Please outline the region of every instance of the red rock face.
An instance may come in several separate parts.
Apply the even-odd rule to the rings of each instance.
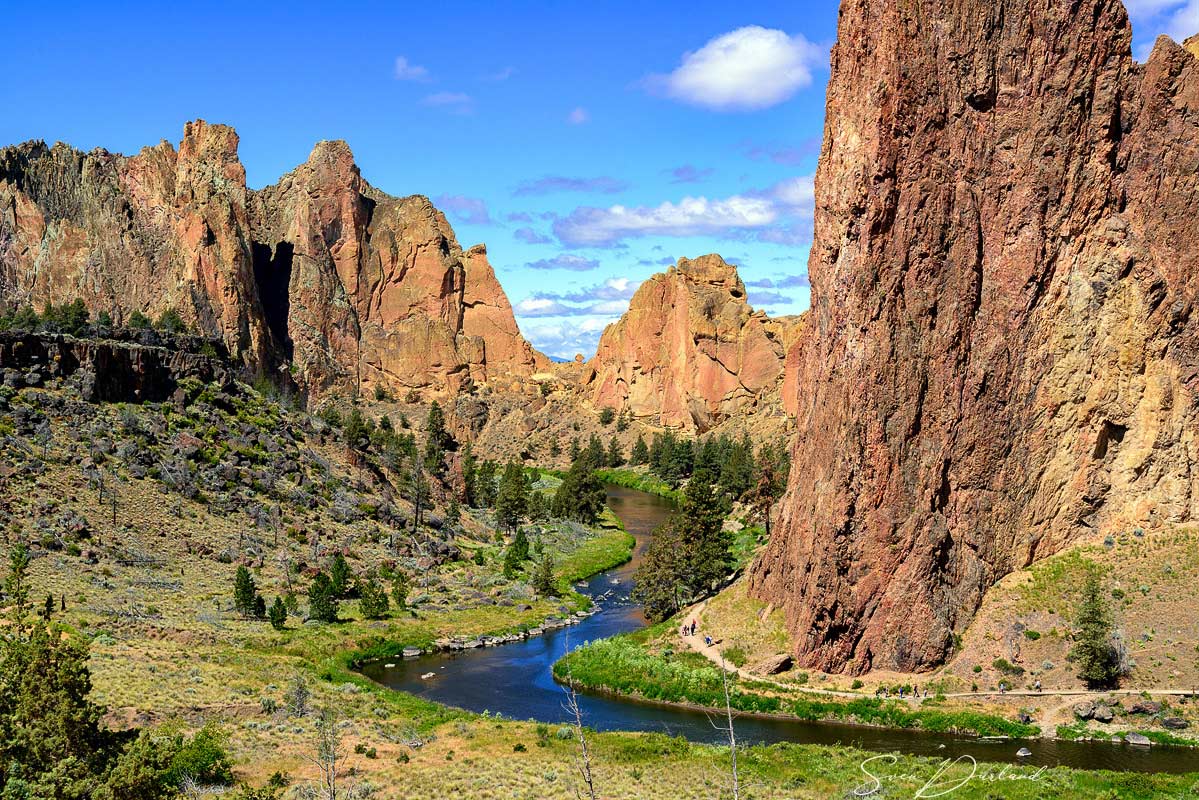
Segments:
[[[798,432],[782,524],[750,573],[752,592],[785,608],[800,664],[828,670],[926,669],[942,661],[996,579],[1087,535],[1194,518],[1199,497],[1196,391],[1199,350],[1190,318],[1196,294],[1199,61],[1163,37],[1145,67],[1132,62],[1128,19],[1120,2],[1053,3],[845,0],[832,61],[824,145],[816,182],[815,240],[811,254],[812,308],[795,356]]]
[[[233,129],[200,121],[187,124],[178,152],[167,142],[129,158],[98,151],[84,155],[61,144],[51,149],[35,143],[0,150],[0,290],[11,304],[63,303],[81,296],[91,309],[112,311],[119,321],[136,309],[153,316],[174,307],[198,330],[221,336],[231,351],[252,366],[270,370],[287,369],[300,387],[315,395],[333,389],[458,391],[474,382],[531,374],[548,362],[523,339],[482,247],[463,253],[445,217],[425,197],[391,198],[362,179],[345,142],[319,142],[306,163],[259,193],[248,190],[237,152],[238,138]]]
[[[197,122],[187,124],[179,152],[166,142],[128,159],[99,150],[84,155],[62,144],[49,148],[36,142],[0,150],[0,272],[6,301],[40,307],[81,297],[90,308],[114,311],[117,317],[136,308],[152,316],[174,307],[190,324],[223,337],[232,351],[250,360],[266,359],[271,343],[262,324],[249,256],[245,175],[236,155],[238,136],[228,127]]]
[[[763,390],[779,381],[783,362],[784,326],[749,308],[744,287],[734,268],[715,254],[693,259],[680,259],[677,266],[644,282],[632,299],[627,314],[603,332],[587,385],[596,406],[630,410],[637,417],[650,418],[662,426],[703,431],[733,415],[748,411]]]

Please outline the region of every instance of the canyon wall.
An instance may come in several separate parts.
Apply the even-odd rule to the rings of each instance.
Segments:
[[[594,405],[629,411],[635,416],[666,427],[703,432],[729,418],[750,415],[764,392],[780,382],[784,357],[794,320],[772,320],[762,312],[754,312],[746,300],[746,290],[735,269],[716,254],[692,259],[683,258],[667,272],[654,275],[639,287],[622,318],[604,330],[584,384]]]
[[[64,303],[80,297],[92,311],[110,311],[120,324],[136,309],[153,317],[173,307],[195,331],[220,337],[233,355],[254,368],[287,373],[305,392],[429,389],[446,394],[504,376],[526,376],[549,363],[522,338],[482,247],[463,252],[443,214],[422,196],[394,198],[366,184],[344,142],[319,142],[306,163],[262,191],[249,190],[237,155],[238,137],[230,127],[189,122],[178,150],[166,142],[128,158],[99,150],[85,154],[61,144],[28,143],[0,150],[0,294],[9,305]]]
[[[1197,287],[1196,207],[1199,203],[1199,61],[1180,45],[1161,37],[1145,65],[1133,62],[1127,13],[1117,0],[1031,4],[1006,0],[844,0],[832,60],[824,141],[816,182],[815,239],[809,263],[813,302],[794,359],[798,432],[781,525],[750,571],[751,593],[784,608],[799,664],[855,674],[873,668],[921,671],[942,661],[996,579],[1085,537],[1125,528],[1192,520],[1199,500],[1196,392],[1199,351],[1192,315]]]

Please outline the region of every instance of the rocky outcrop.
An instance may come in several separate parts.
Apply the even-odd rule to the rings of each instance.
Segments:
[[[813,305],[797,352],[798,430],[782,524],[750,572],[751,592],[784,608],[800,665],[856,673],[872,668],[921,670],[941,662],[995,580],[1092,533],[1193,519],[1199,499],[1196,387],[1199,365],[1192,314],[1199,285],[1194,221],[1199,198],[1199,60],[1171,40],[1160,38],[1145,66],[1133,62],[1128,17],[1119,2],[1047,3],[845,0],[828,91],[825,138],[816,181],[815,239],[809,262]]]
[[[745,288],[734,267],[715,254],[693,259],[682,258],[674,268],[649,278],[636,292],[625,315],[603,332],[586,383],[593,404],[631,412],[637,418],[647,418],[665,427],[704,431],[733,415],[748,414],[762,392],[780,381],[788,324],[769,319],[763,312],[754,312],[747,302]]]
[[[109,338],[79,338],[58,334],[33,334],[0,332],[0,382],[9,387],[39,386],[47,380],[67,379],[75,385],[84,399],[90,402],[163,402],[169,399],[183,380],[190,378],[206,383],[227,384],[231,378],[218,343],[196,337],[161,337],[151,330],[141,335]]]
[[[223,338],[231,351],[251,361],[266,362],[271,348],[257,296],[248,248],[245,172],[237,158],[238,137],[231,128],[199,121],[186,124],[179,151],[166,142],[128,158],[99,150],[84,154],[60,143],[50,149],[38,141],[0,150],[0,293],[8,304],[37,306],[82,298],[89,308],[114,312],[118,322],[135,308],[153,316],[174,307],[191,326]]]
[[[306,163],[262,191],[249,191],[237,153],[238,137],[230,127],[189,122],[178,150],[165,142],[129,158],[98,150],[84,155],[64,145],[32,143],[0,150],[0,290],[9,305],[61,303],[81,297],[90,309],[111,311],[119,323],[136,309],[153,316],[174,307],[195,330],[221,337],[231,353],[252,367],[290,376],[305,392],[428,389],[447,393],[507,375],[527,376],[548,362],[522,338],[482,247],[464,253],[444,216],[424,197],[393,198],[365,183],[345,142],[319,142]]]

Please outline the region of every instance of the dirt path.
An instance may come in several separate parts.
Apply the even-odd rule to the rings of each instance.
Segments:
[[[1070,699],[1043,713],[1043,719],[1050,720],[1063,713],[1065,708],[1080,700],[1096,700],[1116,696],[1196,696],[1196,689],[1167,688],[1163,689],[1122,689],[1109,691],[1073,690],[1012,690],[1004,692],[992,691],[965,692],[944,694],[945,698],[1013,697],[1068,698]],[[785,689],[839,697],[853,698],[870,697],[869,693],[821,689],[781,682],[766,676],[761,676],[723,661],[719,647],[720,641],[715,639],[711,645],[704,644],[705,632],[702,627],[703,617],[707,602],[702,602],[689,609],[683,619],[689,622],[694,619],[697,623],[695,636],[678,636],[688,648],[704,656],[719,667],[723,664],[725,670],[743,679],[766,683]],[[914,707],[920,704],[921,698],[910,697],[900,698],[892,696],[887,699],[903,700]],[[1043,724],[1042,731],[1049,729]]]

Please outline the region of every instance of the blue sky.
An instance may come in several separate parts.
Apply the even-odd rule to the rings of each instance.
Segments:
[[[267,185],[302,161],[318,139],[346,139],[368,181],[393,195],[427,194],[448,214],[464,247],[483,241],[528,338],[553,356],[590,355],[604,325],[620,316],[638,283],[681,257],[716,252],[739,264],[753,305],[774,314],[799,313],[809,305],[806,270],[811,220],[811,179],[819,149],[829,48],[836,34],[836,2],[606,2],[472,2],[347,4],[210,2],[203,5],[132,3],[19,3],[4,11],[10,35],[0,56],[0,88],[8,112],[0,116],[0,144],[36,138],[129,153],[165,138],[177,142],[185,120],[200,118],[236,126],[251,187]],[[1135,0],[1130,4],[1142,58],[1156,33],[1199,30],[1199,0]]]

